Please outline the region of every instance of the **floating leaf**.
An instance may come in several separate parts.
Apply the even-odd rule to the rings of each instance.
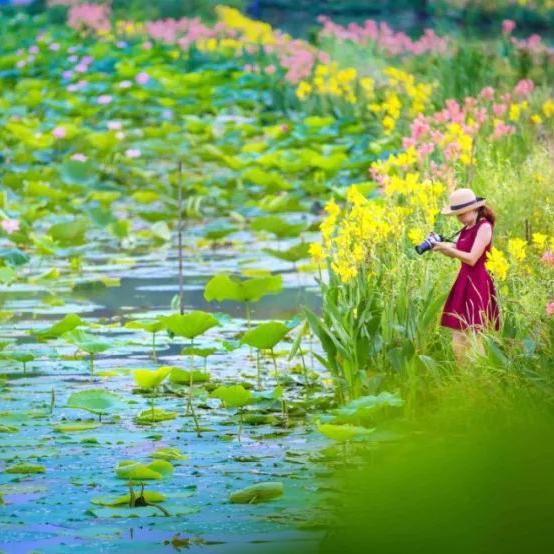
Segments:
[[[229,495],[229,502],[234,503],[251,504],[265,502],[277,497],[283,495],[284,491],[283,482],[262,482],[234,492]]]
[[[302,259],[305,259],[310,257],[309,249],[310,247],[309,243],[302,242],[284,251],[265,248],[264,247],[263,251],[274,257],[287,261],[292,262],[296,262]]]
[[[131,498],[129,493],[118,497],[95,497],[91,499],[91,503],[102,506],[111,507],[126,505],[128,506]],[[157,503],[165,501],[166,497],[161,493],[154,491],[143,490],[142,494],[147,502],[152,503]]]
[[[369,429],[362,427],[351,425],[320,424],[317,430],[329,438],[339,442],[345,442],[359,436],[365,436],[370,434],[376,430],[374,429]]]
[[[21,463],[23,464],[18,464],[13,466],[7,467],[5,470],[6,473],[15,474],[30,474],[45,473],[45,468],[41,465],[36,465],[25,463]]]
[[[265,231],[273,234],[279,239],[298,236],[307,226],[303,223],[293,224],[289,223],[280,217],[275,215],[271,215],[267,216],[264,216],[254,219],[251,224],[251,228],[256,231]]]
[[[116,409],[122,405],[122,401],[120,397],[114,393],[103,389],[90,389],[77,392],[71,394],[67,402],[67,407],[86,410],[97,415],[105,414],[112,410]]]
[[[182,454],[177,448],[167,447],[163,447],[165,448],[160,448],[149,455],[153,458],[160,459],[169,461],[170,460],[187,460],[189,456]]]
[[[90,430],[95,429],[100,426],[100,423],[94,422],[73,422],[75,423],[62,424],[58,424],[53,427],[54,431],[63,433],[70,432],[77,432]]]
[[[177,412],[167,411],[156,408],[148,408],[139,413],[135,418],[136,423],[145,425],[157,422],[171,420],[175,419],[177,416]]]

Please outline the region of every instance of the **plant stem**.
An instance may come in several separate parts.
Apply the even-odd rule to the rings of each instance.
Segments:
[[[154,361],[157,361],[156,346],[155,340],[156,334],[156,332],[153,332],[152,335],[152,357]]]
[[[241,441],[241,432],[243,421],[243,413],[242,408],[240,408],[238,414],[239,412],[239,424],[237,436],[239,444]]]
[[[184,301],[183,278],[183,262],[182,239],[183,222],[182,213],[182,163],[180,160],[178,163],[178,274],[179,296],[179,307],[181,316],[184,312]]]
[[[93,381],[94,369],[94,354],[92,353],[90,353],[89,365],[90,369],[90,379],[91,383]]]
[[[257,389],[262,391],[261,380],[260,357],[260,353],[259,349],[256,349],[256,360],[257,380]]]

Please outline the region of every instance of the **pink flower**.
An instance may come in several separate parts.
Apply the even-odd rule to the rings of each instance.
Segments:
[[[110,95],[100,95],[97,99],[97,103],[101,105],[106,105],[112,102],[112,96]]]
[[[137,74],[135,78],[136,82],[141,85],[145,85],[150,79],[149,75],[147,73],[143,72]]]
[[[66,135],[66,131],[64,127],[57,127],[52,130],[52,132],[53,136],[60,139],[65,137]]]
[[[270,75],[275,73],[276,72],[276,68],[274,64],[269,64],[265,69],[266,74]]]
[[[29,53],[34,54],[35,54],[39,52],[39,48],[36,46],[31,46],[28,50]]]
[[[125,133],[121,131],[117,131],[115,135],[118,140],[123,140],[125,137]]]
[[[499,117],[503,116],[507,109],[507,106],[504,104],[495,104],[497,103],[493,104],[493,113],[498,117]]]
[[[484,88],[479,92],[480,97],[486,100],[492,100],[494,97],[494,88],[489,86],[488,86]]]
[[[118,41],[116,44],[117,47],[120,48],[124,48],[128,46],[127,42],[123,41]]]
[[[57,43],[52,43],[49,48],[53,51],[58,51],[60,49],[60,45]]]
[[[6,233],[11,234],[16,231],[20,229],[20,224],[19,220],[11,219],[5,219],[7,220],[2,220],[0,224]]]
[[[80,63],[74,67],[75,71],[79,73],[84,73],[88,70],[88,66],[87,65],[83,63]]]
[[[153,42],[147,41],[143,43],[142,46],[143,49],[148,50],[152,48],[152,43]]]
[[[501,121],[496,124],[494,131],[491,136],[492,139],[495,140],[500,138],[506,135],[513,134],[515,131],[515,127],[508,125]]]
[[[552,252],[546,251],[541,258],[541,262],[542,261],[549,265],[553,265],[554,267],[554,252]]]
[[[141,151],[138,149],[132,148],[126,150],[125,155],[129,158],[137,158],[141,156]]]
[[[553,316],[554,314],[554,302],[553,302],[546,304],[546,314],[549,316]]]
[[[514,89],[514,93],[519,96],[526,97],[532,92],[534,88],[534,84],[532,80],[528,79],[523,79],[525,80],[520,80],[517,84]]]
[[[85,155],[81,153],[76,153],[71,156],[71,160],[73,160],[81,162],[86,162],[88,159],[89,158]]]
[[[516,27],[516,23],[512,20],[507,19],[502,21],[502,32],[505,34],[511,34],[511,33],[514,29]]]
[[[132,82],[128,80],[124,80],[119,83],[119,88],[120,88],[124,89],[129,88],[132,86]]]
[[[69,55],[68,60],[69,62],[74,63],[78,60],[78,56],[74,54],[70,56]]]
[[[122,127],[122,123],[119,121],[108,121],[107,123],[107,127],[111,130],[120,130]]]
[[[73,76],[73,72],[71,70],[67,70],[62,73],[62,77],[65,79],[69,79]]]
[[[282,124],[281,127],[281,131],[285,133],[289,131],[289,129],[290,129],[288,124]]]

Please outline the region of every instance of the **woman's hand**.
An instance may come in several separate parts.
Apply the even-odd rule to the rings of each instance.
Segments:
[[[455,247],[452,243],[442,242],[438,242],[433,245],[432,250],[438,252],[439,252],[447,256],[452,257],[454,256],[454,251]]]

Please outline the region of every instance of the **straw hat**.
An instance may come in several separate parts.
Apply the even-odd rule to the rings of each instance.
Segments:
[[[445,215],[456,215],[465,213],[485,205],[486,199],[482,197],[477,197],[471,189],[467,188],[461,188],[453,191],[450,196],[450,205],[442,209],[441,213]]]

